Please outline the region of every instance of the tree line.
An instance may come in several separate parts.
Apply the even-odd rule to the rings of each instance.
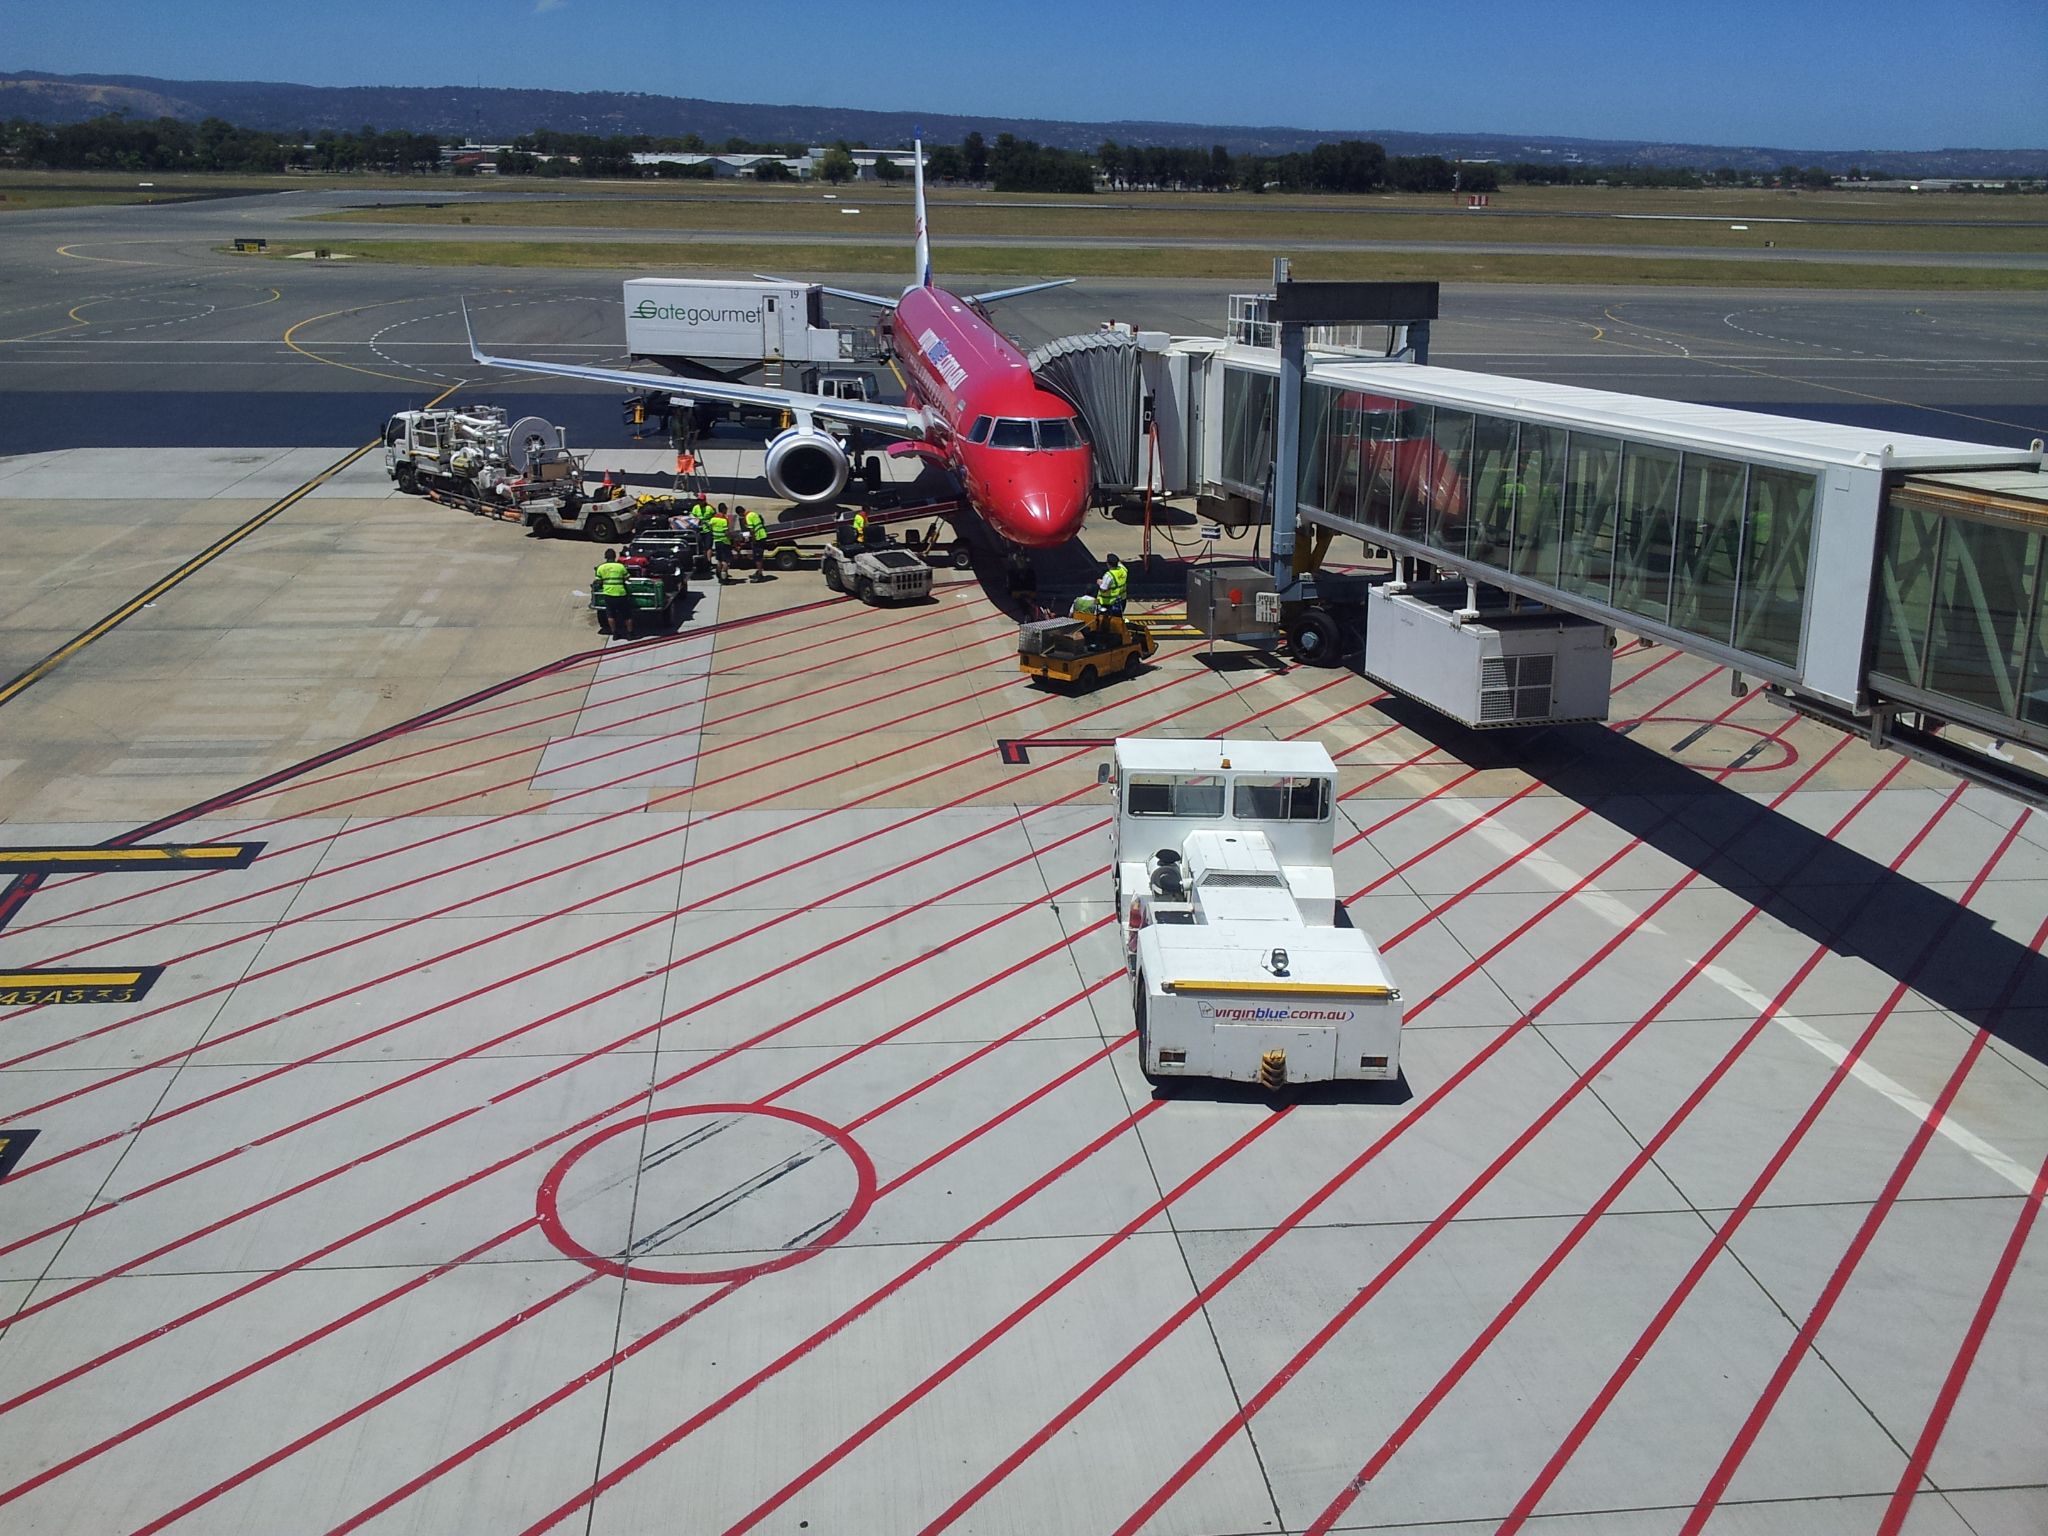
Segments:
[[[52,126],[17,118],[0,125],[0,162],[27,167],[70,170],[238,172],[322,171],[327,172],[378,171],[400,174],[434,171],[440,163],[440,141],[433,135],[365,128],[355,131],[287,134],[239,128],[216,117],[195,124],[176,119],[137,120],[107,114],[82,123]]]
[[[999,133],[992,142],[972,131],[958,144],[926,145],[928,175],[935,181],[991,185],[995,191],[1085,194],[1098,190],[1489,193],[1505,185],[1610,185],[1647,187],[1770,186],[1822,189],[1842,180],[1823,168],[1786,165],[1774,173],[1549,162],[1454,162],[1441,156],[1390,156],[1378,142],[1344,139],[1281,155],[1234,154],[1221,143],[1207,148],[1103,143],[1091,154]],[[194,124],[166,117],[147,122],[112,113],[83,123],[51,126],[19,118],[0,124],[0,164],[61,170],[423,173],[441,169],[443,140],[434,135],[374,129],[287,133],[239,128],[216,117]],[[711,164],[636,163],[638,152],[749,153],[795,158],[807,146],[730,138],[715,145],[698,136],[594,135],[542,129],[519,137],[495,158],[500,175],[593,178],[710,178]],[[841,141],[829,149],[816,170],[828,182],[854,179],[854,145]],[[792,180],[788,167],[769,159],[751,173],[761,180]],[[875,170],[884,182],[904,179],[903,169],[885,160]],[[1866,173],[1853,167],[1845,179],[1858,180]]]

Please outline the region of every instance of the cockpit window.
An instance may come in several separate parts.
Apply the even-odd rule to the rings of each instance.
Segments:
[[[990,439],[990,446],[1001,449],[1021,449],[1028,450],[1034,448],[1033,424],[1030,420],[1002,419],[995,423]]]
[[[984,443],[988,438],[993,422],[989,416],[981,416],[976,419],[966,436],[968,442],[976,444]]]
[[[1043,419],[1038,422],[1039,446],[1046,450],[1079,448],[1087,445],[1077,419]]]

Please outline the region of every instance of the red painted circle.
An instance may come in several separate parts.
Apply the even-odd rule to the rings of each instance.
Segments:
[[[1792,767],[1800,760],[1798,750],[1784,738],[1774,738],[1761,727],[1724,720],[1717,721],[1699,717],[1682,717],[1655,715],[1624,722],[1632,726],[1651,724],[1679,726],[1709,726],[1718,730],[1729,730],[1754,736],[1765,741],[1780,754],[1775,760],[1767,752],[1754,761],[1739,766],[1697,762],[1674,756],[1673,760],[1696,771],[1711,773],[1747,773],[1771,771]]]
[[[760,1104],[714,1103],[668,1109],[603,1129],[571,1147],[547,1172],[537,1191],[536,1213],[544,1233],[560,1252],[602,1273],[618,1277],[661,1284],[702,1284],[740,1280],[789,1268],[837,1243],[855,1227],[874,1203],[877,1182],[874,1166],[862,1147],[843,1130],[816,1117],[798,1111]],[[719,1270],[680,1271],[639,1268],[599,1255],[576,1241],[568,1232],[559,1209],[560,1186],[570,1168],[593,1149],[618,1136],[639,1131],[656,1121],[715,1114],[757,1115],[791,1122],[835,1143],[853,1164],[857,1183],[854,1196],[846,1211],[814,1241],[771,1260]]]

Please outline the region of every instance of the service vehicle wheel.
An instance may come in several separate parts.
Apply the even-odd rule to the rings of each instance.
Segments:
[[[606,543],[615,541],[618,537],[618,528],[613,518],[607,515],[599,514],[591,517],[586,524],[586,533],[591,542]]]
[[[832,591],[842,593],[845,589],[838,565],[828,558],[821,567],[825,586]]]
[[[951,567],[956,570],[968,570],[972,564],[972,551],[965,543],[955,542],[947,554]]]
[[[1076,677],[1077,686],[1084,691],[1093,689],[1098,681],[1098,673],[1093,665],[1082,666]]]
[[[1158,1084],[1162,1081],[1161,1076],[1153,1071],[1150,1064],[1151,1056],[1149,1036],[1148,1011],[1143,983],[1141,978],[1133,982],[1133,1006],[1139,1066],[1142,1074],[1148,1083]]]
[[[1139,629],[1138,634],[1140,650],[1144,658],[1149,659],[1157,652],[1157,642],[1149,630]]]
[[[862,575],[857,578],[857,595],[862,603],[872,606],[877,602],[875,586],[872,577]]]
[[[1135,649],[1127,653],[1122,669],[1124,675],[1134,675],[1138,673],[1141,667],[1141,657],[1139,651]]]
[[[792,546],[782,546],[774,551],[771,558],[775,568],[785,572],[797,569],[800,562],[798,551]]]
[[[398,489],[405,494],[419,494],[419,485],[417,472],[414,466],[402,463],[397,467],[395,479]]]
[[[535,513],[527,519],[527,526],[531,534],[537,538],[547,538],[551,536],[552,526],[544,516]]]
[[[1307,665],[1322,667],[1336,666],[1341,659],[1342,632],[1335,618],[1326,608],[1310,607],[1301,610],[1287,621],[1285,632],[1290,650],[1297,660]]]

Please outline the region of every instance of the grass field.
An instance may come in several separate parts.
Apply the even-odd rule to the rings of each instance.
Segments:
[[[0,183],[0,213],[38,209],[186,201],[191,196],[190,192],[139,189],[131,185],[125,189],[93,189],[41,186],[23,187]]]
[[[2048,291],[2048,270],[1882,266],[1808,262],[1673,259],[1557,254],[1308,252],[1295,259],[1295,273],[1305,279],[1435,280],[1457,282],[1935,291]],[[571,241],[372,240],[328,243],[333,253],[365,260],[432,266],[614,270],[902,274],[902,252],[892,246],[715,242],[592,245]],[[949,276],[1270,279],[1271,259],[1265,252],[1174,247],[1033,247],[945,245],[942,266]],[[277,259],[290,253],[277,249],[249,260]]]
[[[1346,203],[1303,204],[1273,197],[1221,196],[1193,204],[1074,199],[991,206],[957,200],[934,210],[934,233],[945,242],[1025,235],[1070,239],[1167,240],[1208,239],[1405,241],[1668,247],[1737,251],[1767,246],[1825,252],[2048,253],[2048,225],[2005,222],[1963,227],[1912,220],[1882,223],[1849,222],[1844,215],[1807,222],[1765,222],[1791,217],[1780,203],[1776,213],[1722,214],[1696,208],[1683,217],[1644,201],[1601,210],[1555,206],[1464,211],[1443,200],[1355,198]],[[907,201],[848,190],[832,202],[815,193],[770,201],[747,201],[730,196],[489,201],[353,210],[321,215],[322,220],[449,227],[595,228],[700,231],[724,234],[866,234],[909,242],[913,215]],[[2048,220],[2048,201],[2033,210]]]

